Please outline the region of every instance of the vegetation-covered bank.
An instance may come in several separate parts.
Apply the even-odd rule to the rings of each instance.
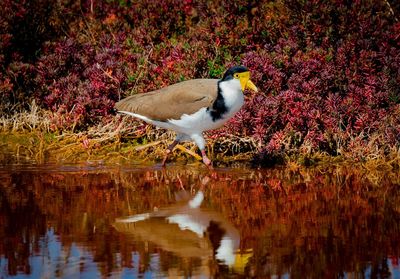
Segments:
[[[1,119],[2,130],[0,132],[0,164],[22,164],[31,163],[35,164],[52,163],[86,163],[95,165],[104,164],[153,164],[161,161],[165,153],[166,146],[174,139],[174,134],[125,117],[116,116],[114,120],[82,131],[67,130],[63,131],[54,131],[50,129],[50,122],[47,116],[48,112],[40,110],[34,104],[30,112],[14,114],[14,118]],[[311,166],[337,164],[344,166],[349,165],[361,167],[367,170],[375,171],[379,170],[390,171],[400,169],[400,158],[398,150],[394,149],[386,155],[380,154],[380,150],[376,148],[376,153],[370,153],[368,157],[355,156],[356,151],[343,154],[339,156],[332,156],[321,152],[305,153],[293,151],[277,155],[271,154],[268,159],[262,154],[261,147],[252,137],[244,138],[229,136],[215,138],[211,134],[208,139],[208,152],[214,161],[214,166],[233,166],[272,167],[278,165],[285,165],[291,170],[296,170],[303,166]],[[189,143],[184,143],[177,146],[169,159],[179,164],[201,162],[196,145]]]
[[[209,133],[209,150],[217,161],[252,161],[263,166],[279,163],[313,164],[326,158],[381,165],[399,168],[400,118],[400,28],[399,17],[400,5],[398,1],[301,1],[291,0],[269,1],[178,1],[174,0],[150,1],[37,0],[21,1],[4,0],[0,14],[0,96],[1,130],[5,133],[29,133],[25,140],[3,135],[1,144],[17,154],[23,151],[40,160],[47,158],[63,158],[78,160],[121,158],[136,160],[140,158],[159,160],[165,142],[155,144],[159,139],[169,139],[170,135],[136,122],[131,126],[125,124],[132,119],[123,120],[115,116],[112,109],[115,102],[128,95],[145,92],[191,78],[219,78],[227,67],[242,63],[252,71],[252,79],[260,90],[258,94],[247,93],[245,107],[223,129]],[[22,113],[31,110],[34,102],[35,111],[42,116],[36,124],[27,124],[34,113]],[[184,152],[179,158],[191,160],[191,156]]]

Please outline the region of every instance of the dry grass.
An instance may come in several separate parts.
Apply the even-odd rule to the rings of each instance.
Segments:
[[[45,132],[50,132],[50,127],[51,123],[49,119],[49,113],[40,109],[34,101],[30,106],[30,111],[21,112],[10,116],[6,115],[2,115],[0,118],[0,132],[21,132],[39,130]]]

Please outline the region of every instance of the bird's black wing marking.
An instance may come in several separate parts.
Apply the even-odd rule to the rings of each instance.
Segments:
[[[228,110],[227,105],[226,107],[225,101],[221,93],[221,90],[218,81],[218,92],[217,97],[212,106],[210,110],[210,108],[207,109],[211,115],[213,121],[215,122],[218,120],[223,118],[223,114],[224,114],[229,111]]]

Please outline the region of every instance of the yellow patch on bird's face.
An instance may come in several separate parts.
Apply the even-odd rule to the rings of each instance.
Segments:
[[[250,80],[250,72],[248,71],[240,73],[235,73],[233,77],[240,80],[242,90],[243,92],[246,88],[252,90],[256,92],[258,92],[258,90],[254,83]]]

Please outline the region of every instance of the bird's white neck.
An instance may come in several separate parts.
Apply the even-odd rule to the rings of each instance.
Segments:
[[[202,191],[199,191],[192,200],[189,201],[189,204],[190,208],[198,208],[200,206],[204,199],[204,195]]]
[[[231,79],[233,80],[224,81],[219,83],[220,89],[221,89],[220,93],[221,93],[224,99],[225,104],[228,109],[228,113],[231,115],[235,114],[242,106],[244,103],[244,97],[239,80],[235,79]]]

